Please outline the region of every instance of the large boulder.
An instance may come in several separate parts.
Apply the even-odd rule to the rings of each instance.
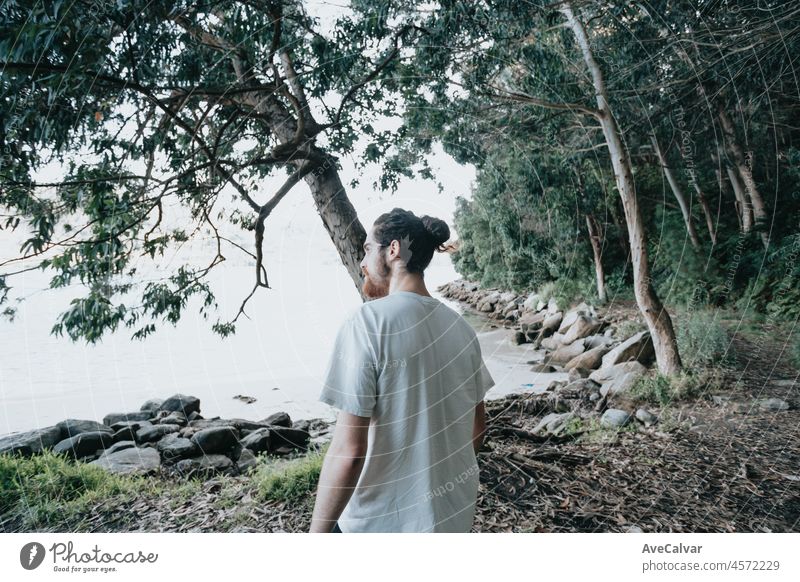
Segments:
[[[62,431],[57,425],[24,432],[13,433],[0,438],[0,454],[16,454],[27,456],[41,452],[46,449],[49,449],[62,440]]]
[[[142,443],[156,442],[166,435],[171,433],[178,432],[181,427],[177,425],[167,424],[160,424],[158,425],[145,426],[136,431],[136,441]]]
[[[602,367],[607,368],[622,363],[630,361],[636,361],[645,366],[649,366],[654,361],[655,357],[654,347],[652,341],[649,331],[642,331],[632,336],[608,352],[603,358],[602,363]]]
[[[252,432],[240,440],[240,443],[243,447],[248,449],[255,453],[269,452],[270,448],[270,436],[271,432],[269,428],[263,428]]]
[[[60,428],[62,433],[62,439],[69,438],[85,432],[92,432],[101,431],[108,432],[113,434],[114,430],[108,426],[93,420],[66,419],[56,424],[56,426]]]
[[[127,421],[141,421],[150,420],[154,414],[153,411],[147,410],[141,411],[123,413],[111,413],[106,415],[103,420],[103,424],[111,427],[117,423]]]
[[[593,318],[581,314],[565,333],[565,337],[562,343],[569,344],[577,340],[582,339],[593,334],[601,328],[602,322]]]
[[[180,394],[175,394],[164,401],[161,405],[158,410],[163,411],[173,412],[177,411],[183,413],[183,415],[187,417],[193,412],[200,412],[200,400],[195,396]]]
[[[597,317],[594,308],[582,302],[577,306],[567,311],[564,316],[558,330],[559,333],[565,334],[569,329],[577,320],[580,316]]]
[[[236,471],[232,460],[227,456],[220,454],[207,454],[199,457],[184,459],[178,462],[175,466],[180,473],[186,476],[205,475],[209,475],[217,473],[232,474]]]
[[[626,426],[631,420],[631,415],[625,410],[608,408],[603,414],[600,419],[601,425],[613,428],[620,428]]]
[[[527,297],[523,303],[523,309],[527,311],[535,311],[540,301],[540,297],[535,291]]]
[[[292,427],[292,421],[289,414],[285,412],[277,412],[258,422],[258,424],[265,425],[277,426]]]
[[[565,369],[569,371],[575,368],[583,368],[589,370],[594,370],[600,367],[604,355],[610,350],[610,346],[600,345],[582,353],[574,357],[565,364]],[[584,347],[586,343],[584,339]]]
[[[564,364],[569,362],[584,352],[584,347],[583,342],[581,339],[570,344],[561,346],[546,359],[549,364],[551,362]]]
[[[309,435],[308,431],[298,429],[282,427],[272,427],[270,437],[270,453],[275,453],[279,454],[290,451],[294,449],[304,449],[308,447]]]
[[[203,429],[193,434],[190,439],[197,447],[201,451],[206,454],[224,453],[229,452],[237,446],[239,437],[239,432],[234,426],[221,426]]]
[[[105,450],[102,456],[114,453],[129,448],[136,447],[136,444],[134,440],[125,440],[116,442]]]
[[[641,364],[635,361],[618,364],[607,368],[602,367],[591,374],[589,378],[602,385],[600,390],[603,396],[621,394],[627,391],[635,384],[637,380],[647,372],[647,369]]]
[[[75,459],[81,459],[94,456],[98,450],[103,450],[113,445],[113,436],[111,432],[105,431],[94,431],[92,432],[85,432],[58,442],[53,448],[53,452],[63,454]]]
[[[104,454],[96,460],[90,463],[113,473],[120,474],[144,474],[154,472],[160,467],[161,461],[159,454],[156,450],[150,447],[141,448],[135,447],[130,447],[110,453]]]
[[[198,446],[189,439],[181,437],[176,433],[172,433],[164,436],[157,444],[156,448],[161,454],[165,461],[177,460],[193,456],[198,453]]]
[[[153,398],[155,399],[150,399],[145,402],[140,408],[141,411],[149,411],[154,413],[158,411],[161,405],[163,404],[164,400],[159,398]]]

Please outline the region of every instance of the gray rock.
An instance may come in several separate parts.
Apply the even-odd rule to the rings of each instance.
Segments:
[[[564,343],[569,345],[579,339],[583,339],[595,333],[602,326],[602,322],[581,314],[569,328],[565,334]]]
[[[239,432],[234,426],[222,426],[203,429],[192,435],[191,440],[198,448],[201,451],[207,455],[212,454],[229,452],[237,446],[239,437]]]
[[[765,398],[767,399],[762,399],[757,402],[758,406],[763,410],[770,411],[783,411],[788,410],[791,408],[789,403],[784,400],[776,398]]]
[[[583,368],[589,370],[594,370],[600,367],[603,357],[610,349],[610,347],[606,345],[599,345],[574,357],[565,364],[565,369],[570,370],[574,368]],[[586,344],[584,340],[584,347]]]
[[[587,349],[593,349],[600,346],[608,346],[609,351],[615,342],[612,338],[605,335],[598,335],[596,334],[588,336],[584,341],[584,344]]]
[[[145,426],[139,429],[136,433],[136,441],[142,443],[154,442],[160,439],[165,435],[179,431],[181,427],[177,425],[163,424],[159,424],[160,425]]]
[[[113,436],[111,432],[103,431],[88,432],[80,433],[76,436],[65,439],[54,445],[53,452],[63,454],[75,459],[81,459],[94,456],[98,450],[107,448],[113,445]]]
[[[112,438],[113,442],[116,443],[123,441],[136,441],[136,430],[132,426],[128,426],[124,427],[113,433]]]
[[[635,361],[631,361],[615,365],[607,368],[603,367],[591,373],[589,378],[602,385],[600,393],[604,396],[624,393],[632,387],[639,377],[645,374],[647,370],[643,365]]]
[[[535,310],[536,306],[541,301],[539,296],[535,291],[527,297],[523,303],[523,306],[525,310],[531,311]]]
[[[548,364],[536,364],[531,367],[530,371],[537,373],[555,373],[557,369],[553,366]]]
[[[137,421],[123,421],[117,422],[111,425],[111,429],[116,432],[124,428],[130,427],[134,432],[143,427],[144,426],[151,426],[152,422],[148,420],[141,420]]]
[[[583,378],[588,378],[591,372],[592,371],[585,368],[579,367],[574,367],[569,370],[568,379],[571,382]]]
[[[218,473],[224,473],[228,474],[233,473],[234,466],[232,461],[229,457],[219,454],[210,454],[188,459],[184,459],[175,464],[175,468],[182,474],[188,476],[199,475],[208,475]]]
[[[610,408],[605,411],[601,417],[600,422],[603,426],[618,428],[626,426],[631,421],[631,415],[627,412],[623,410]]]
[[[200,412],[200,401],[197,397],[183,394],[175,394],[164,401],[158,409],[160,411],[167,411],[171,412],[178,411],[187,417],[193,412]]]
[[[285,412],[277,412],[265,418],[259,422],[259,424],[277,426],[292,427],[292,421],[289,414]]]
[[[236,467],[241,474],[246,474],[248,470],[256,466],[258,463],[256,456],[249,448],[243,448],[236,462]]]
[[[515,330],[511,338],[511,342],[515,345],[521,345],[527,343],[528,339],[525,333],[519,330]]]
[[[140,410],[143,411],[149,411],[154,413],[159,410],[164,401],[163,399],[157,398],[147,400],[141,407]]]
[[[105,450],[102,456],[137,446],[134,440],[124,440],[116,442],[109,447]]]
[[[549,356],[548,361],[557,363],[566,364],[584,352],[583,340],[579,340],[567,345],[563,345]]]
[[[152,448],[145,448],[129,447],[109,454],[108,452],[89,464],[99,466],[115,474],[144,474],[154,472],[160,467],[161,461],[158,452]]]
[[[292,428],[280,427],[270,427],[270,452],[279,454],[290,451],[294,449],[306,449],[308,443],[310,434],[306,431]]]
[[[195,429],[200,429],[226,427],[235,427],[239,432],[256,430],[262,428],[269,428],[270,425],[260,421],[256,422],[248,420],[236,418],[230,419],[223,419],[217,417],[210,419],[202,419],[189,422],[189,426]]]
[[[123,413],[111,413],[105,416],[102,423],[110,427],[117,423],[127,421],[141,421],[150,420],[153,415],[153,411],[145,410],[147,411],[142,411]]]
[[[156,448],[161,454],[165,461],[170,460],[176,460],[194,456],[199,452],[197,446],[190,439],[181,437],[176,433],[172,433],[165,436],[157,442]]]
[[[262,428],[255,431],[242,438],[240,442],[243,447],[249,449],[255,453],[268,452],[270,448],[270,429],[266,428]]]
[[[176,411],[168,414],[162,418],[161,417],[158,421],[159,424],[173,424],[178,425],[182,427],[188,425],[188,419],[182,412]]]
[[[636,419],[643,423],[644,425],[649,427],[654,424],[658,421],[658,417],[654,414],[643,408],[638,408],[635,414]]]
[[[0,454],[18,454],[24,456],[30,456],[33,454],[40,453],[46,449],[50,449],[56,444],[62,440],[62,430],[56,425],[24,432],[12,433],[0,438]]]
[[[651,337],[649,331],[642,331],[632,336],[608,352],[602,359],[602,368],[610,367],[624,362],[633,361],[637,361],[646,366],[650,365],[655,359],[655,353]]]
[[[102,431],[112,433],[114,432],[109,426],[92,420],[66,419],[56,424],[62,431],[62,439],[64,439],[72,437],[82,433]]]

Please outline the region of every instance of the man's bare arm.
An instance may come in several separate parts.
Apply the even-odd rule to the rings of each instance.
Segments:
[[[476,456],[477,455],[482,445],[486,429],[486,423],[485,406],[482,400],[475,408],[475,413],[473,431],[473,445]]]
[[[331,443],[328,449],[322,466],[310,530],[311,533],[329,533],[347,504],[357,483],[362,470],[367,450],[367,437],[370,419],[341,411],[339,414]]]

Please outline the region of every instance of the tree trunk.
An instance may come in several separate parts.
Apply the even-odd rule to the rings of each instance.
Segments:
[[[631,162],[627,151],[624,147],[613,113],[608,102],[607,92],[601,70],[594,58],[583,23],[576,18],[570,3],[565,3],[560,10],[565,16],[579,46],[593,82],[601,126],[611,158],[616,182],[624,207],[630,242],[636,300],[648,326],[655,350],[659,369],[663,374],[675,374],[681,370],[682,365],[671,320],[652,286],[649,268],[643,219],[636,195]]]
[[[651,142],[660,164],[672,191],[678,203],[693,247],[697,250],[700,246],[700,242],[691,216],[691,210],[683,191],[665,157],[661,149],[655,136],[651,135]]]
[[[602,234],[595,218],[592,214],[586,214],[585,217],[591,245],[592,246],[596,277],[596,281],[598,297],[601,302],[605,303],[607,299],[605,284],[604,270],[602,260]]]
[[[699,184],[695,175],[693,175],[691,182],[698,197],[699,202],[704,215],[707,227],[712,244],[716,245],[716,231],[714,227],[714,223],[709,204]]]
[[[741,219],[742,232],[748,233],[752,230],[753,218],[752,209],[750,205],[739,174],[730,166],[726,165],[726,170],[735,195],[737,209]]]
[[[718,115],[728,149],[738,172],[741,182],[744,186],[745,198],[749,198],[751,204],[754,221],[761,224],[761,229],[767,228],[767,215],[763,199],[755,183],[752,173],[752,162],[749,168],[746,163],[745,155],[736,137],[733,125],[730,118],[722,105],[718,104]],[[769,243],[769,237],[767,231],[761,230],[761,237],[766,249]]]

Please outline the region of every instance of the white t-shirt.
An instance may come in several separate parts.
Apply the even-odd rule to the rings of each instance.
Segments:
[[[479,481],[478,468],[472,442],[475,408],[494,382],[484,363],[475,331],[460,315],[437,299],[405,290],[362,304],[350,312],[337,335],[319,400],[357,416],[371,417],[365,463],[356,487],[338,522],[342,532],[469,532],[473,521]]]

